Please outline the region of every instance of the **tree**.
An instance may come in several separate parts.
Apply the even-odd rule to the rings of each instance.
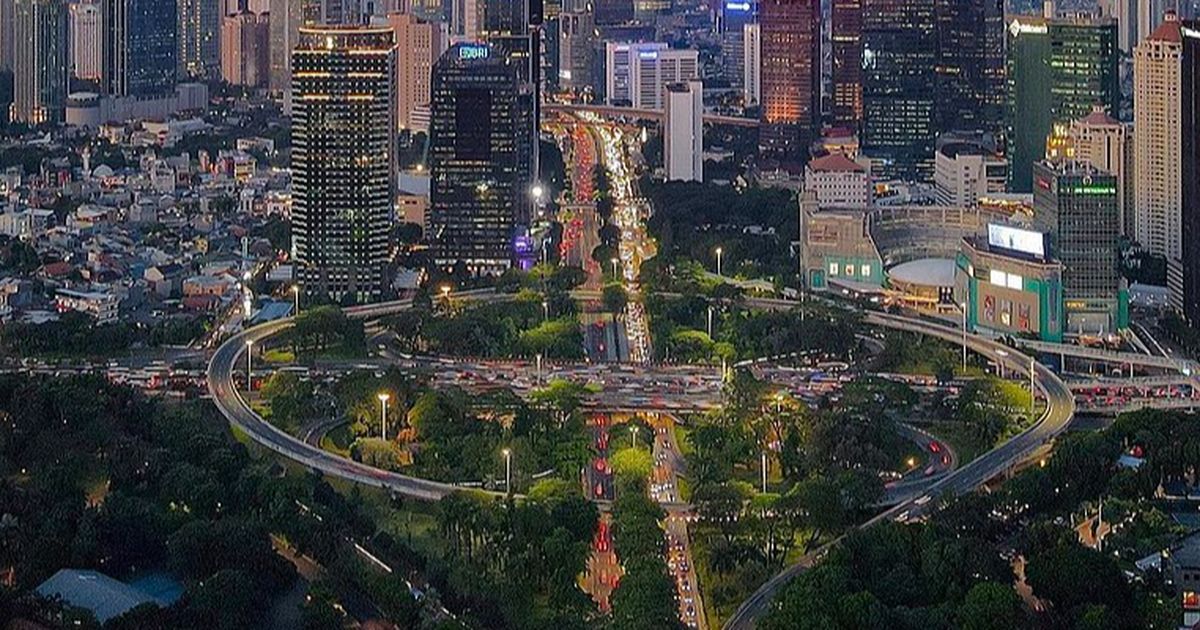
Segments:
[[[622,313],[624,311],[628,301],[628,296],[624,287],[618,283],[610,283],[603,288],[602,295],[602,301],[606,310],[615,315]]]
[[[1020,598],[1010,585],[987,582],[981,582],[971,587],[958,610],[959,626],[964,630],[1006,630],[1023,625],[1024,617]]]
[[[401,453],[399,448],[394,442],[377,438],[358,438],[351,447],[351,454],[353,458],[368,465],[387,470],[399,470],[401,463]]]
[[[618,451],[610,457],[610,463],[615,475],[619,478],[630,479],[644,479],[649,477],[653,469],[653,459],[648,449],[627,447]]]

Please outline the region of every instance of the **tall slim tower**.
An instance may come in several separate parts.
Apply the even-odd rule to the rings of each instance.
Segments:
[[[815,138],[820,126],[821,38],[820,0],[763,0],[759,6],[761,42],[761,110],[760,147],[763,152],[787,161],[805,161],[809,144]]]
[[[321,24],[322,20],[322,7],[321,0],[270,0],[269,23],[270,91],[286,95],[290,88],[292,51],[295,48],[301,26]]]
[[[13,33],[20,43],[14,47],[13,71],[14,90],[11,117],[13,121],[37,124],[61,121],[67,88],[67,9],[63,0],[10,0],[13,8]]]
[[[934,0],[865,0],[863,7],[863,85],[864,125],[861,150],[876,162],[873,170],[885,176],[915,180],[928,179],[934,171],[934,151],[937,132],[935,118],[937,45]]]
[[[221,27],[222,8],[223,4],[217,0],[177,0],[177,48],[178,75],[182,77],[204,78],[216,76],[219,68],[218,33]]]
[[[862,40],[863,0],[833,0],[831,16],[832,90],[832,111],[834,123],[856,129],[861,125],[863,114],[863,44]]]
[[[757,23],[750,23],[743,26],[743,103],[747,106],[761,106],[761,60],[762,52],[761,25]]]
[[[1182,48],[1180,94],[1182,102],[1181,113],[1181,159],[1177,164],[1182,171],[1181,257],[1174,265],[1169,260],[1168,277],[1172,305],[1193,325],[1200,323],[1200,21],[1189,20],[1181,30],[1183,44]]]
[[[434,259],[437,265],[448,268],[460,262],[473,274],[496,274],[512,266],[515,257],[514,242],[525,234],[529,224],[530,198],[530,138],[534,124],[532,112],[526,105],[517,62],[488,45],[460,43],[450,48],[434,66],[429,147],[432,182],[428,226]]]
[[[294,201],[292,218],[293,256],[305,293],[343,302],[363,303],[380,299],[384,292],[396,171],[395,146],[396,129],[395,50],[391,28],[326,26],[300,28],[292,57],[293,77],[292,160]]]
[[[175,89],[177,66],[177,4],[169,0],[105,0],[104,26],[106,34],[104,52],[107,91],[111,94],[121,96],[149,97],[172,93]]]
[[[667,180],[690,181],[703,181],[703,140],[702,127],[703,103],[702,84],[698,81],[671,83],[666,86],[666,99],[664,113],[664,160]]]
[[[411,14],[393,13],[388,15],[388,24],[394,29],[397,46],[397,69],[398,123],[401,129],[428,129],[428,114],[431,97],[431,81],[433,65],[448,47],[448,35],[444,24],[421,21]]]
[[[1181,161],[1183,124],[1182,115],[1183,100],[1180,96],[1183,48],[1182,28],[1174,13],[1169,13],[1162,25],[1135,48],[1134,59],[1135,197],[1134,238],[1145,250],[1168,259],[1179,258],[1181,251],[1182,176]]]
[[[70,71],[75,78],[92,81],[99,81],[102,76],[102,49],[103,35],[100,5],[93,3],[78,3],[69,5],[69,35]]]

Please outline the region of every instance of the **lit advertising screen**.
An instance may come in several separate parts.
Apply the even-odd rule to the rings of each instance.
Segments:
[[[1045,258],[1045,240],[1044,233],[1000,225],[988,224],[988,240],[989,246],[1001,248],[1034,256],[1038,258]]]

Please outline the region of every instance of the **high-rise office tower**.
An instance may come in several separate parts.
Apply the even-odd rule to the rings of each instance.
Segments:
[[[747,24],[755,23],[758,0],[725,0],[718,8],[718,29],[721,47],[721,72],[732,88],[742,88],[744,84],[744,29]]]
[[[1118,112],[1120,103],[1119,62],[1116,22],[1109,18],[1073,16],[1064,18],[1022,17],[1012,20],[1008,29],[1007,60],[1007,100],[1005,110],[1005,135],[1012,171],[1010,188],[1016,192],[1030,192],[1032,184],[1032,165],[1045,156],[1048,136],[1059,126],[1063,136],[1070,123],[1091,113],[1095,105],[1102,105],[1108,113]]]
[[[863,113],[862,89],[863,83],[863,44],[862,40],[863,0],[833,0],[831,12],[831,61],[832,65],[831,98],[832,114],[834,123],[856,129],[861,125]]]
[[[557,82],[561,89],[582,92],[591,87],[597,37],[593,11],[585,7],[579,10],[573,9],[563,11],[558,18],[559,41],[558,48],[558,71]]]
[[[9,1],[0,1],[0,71],[4,71],[11,70],[14,50],[13,39],[13,3]]]
[[[293,75],[292,162],[294,197],[292,215],[293,256],[305,293],[343,302],[366,302],[379,299],[384,292],[396,174],[395,146],[396,130],[395,50],[392,29],[385,27],[320,26],[300,28],[292,60]]]
[[[178,73],[180,77],[206,78],[216,76],[219,69],[220,55],[218,40],[223,13],[219,2],[212,0],[177,0],[177,51]]]
[[[915,180],[928,179],[934,169],[934,150],[937,133],[935,117],[937,45],[934,14],[934,0],[866,0],[863,5],[863,96],[864,118],[862,151],[874,161],[873,171],[885,177]]]
[[[76,3],[69,6],[69,46],[71,75],[79,79],[98,82],[102,76],[102,52],[103,35],[100,5],[95,3]]]
[[[533,113],[526,105],[526,89],[515,60],[504,55],[490,45],[461,43],[451,47],[434,67],[429,145],[431,189],[428,231],[436,264],[446,268],[461,262],[472,274],[500,273],[513,264],[515,239],[525,236],[529,224],[531,172]]]
[[[269,38],[268,15],[245,11],[223,17],[221,35],[221,74],[223,79],[230,84],[254,88],[266,86],[269,76]]]
[[[821,48],[821,4],[819,0],[762,0],[759,6],[759,19],[761,38],[761,72],[760,76],[761,106],[760,148],[765,154],[789,161],[806,159],[809,145],[819,131],[820,124]]]
[[[658,42],[638,43],[606,42],[606,98],[609,105],[627,105],[640,109],[663,110],[665,87],[668,83],[693,81],[699,78],[698,50],[669,49],[665,43]]]
[[[485,4],[484,0],[448,0],[451,8],[450,32],[452,41],[478,41],[483,27]]]
[[[1134,127],[1136,132],[1134,174],[1134,238],[1145,250],[1168,259],[1178,258],[1181,252],[1182,182],[1181,154],[1183,138],[1180,91],[1183,49],[1182,28],[1172,12],[1157,30],[1136,46],[1134,54]]]
[[[1172,305],[1193,325],[1200,323],[1200,21],[1187,21],[1181,29],[1182,44],[1180,94],[1181,102],[1181,159],[1177,164],[1181,171],[1182,188],[1181,249],[1180,259],[1174,263],[1168,261],[1168,285],[1170,289]]]
[[[290,90],[292,50],[296,47],[300,26],[321,24],[322,20],[322,6],[320,0],[270,0],[269,22],[270,40],[269,48],[270,62],[270,72],[269,87],[272,92],[285,94]]]
[[[664,124],[664,143],[663,152],[667,181],[703,181],[703,85],[698,81],[674,83],[666,85],[666,96]]]
[[[743,32],[743,102],[746,107],[761,106],[761,59],[762,51],[761,28],[758,22],[744,25]]]
[[[1004,83],[1004,0],[937,0],[936,8],[938,52],[937,69],[937,124],[939,133],[954,131],[979,131],[999,133],[1003,125]]]
[[[168,0],[104,0],[104,23],[105,35],[104,58],[107,91],[112,95],[144,97],[173,93],[176,84],[177,52],[176,30],[178,26],[176,2]]]
[[[1034,165],[1034,221],[1037,229],[1050,234],[1052,254],[1063,263],[1063,290],[1067,316],[1066,332],[1093,334],[1114,332],[1128,326],[1128,296],[1119,273],[1119,221],[1116,178],[1081,161],[1063,160],[1058,162],[1041,161]]]
[[[11,109],[11,120],[33,124],[61,121],[65,103],[67,84],[67,9],[64,0],[10,0],[13,11],[13,33],[19,44],[14,47],[13,70],[13,103]]]
[[[431,90],[432,67],[449,46],[449,39],[445,24],[422,21],[410,14],[390,13],[386,21],[394,31],[397,48],[397,83],[398,123],[401,129],[427,130]]]
[[[1112,174],[1116,178],[1118,210],[1122,235],[1131,237],[1135,230],[1133,173],[1134,167],[1134,135],[1133,125],[1120,122],[1104,111],[1103,107],[1097,106],[1090,115],[1071,123],[1068,135],[1070,147],[1076,160],[1086,162],[1098,169]]]

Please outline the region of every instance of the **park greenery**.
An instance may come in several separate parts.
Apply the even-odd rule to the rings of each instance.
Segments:
[[[583,357],[583,338],[578,321],[575,304],[563,290],[552,293],[539,293],[529,288],[519,289],[512,300],[501,303],[471,302],[448,298],[438,298],[437,302],[426,307],[420,306],[391,316],[386,322],[403,351],[448,355],[492,358],[517,356],[531,358],[539,354],[548,359],[575,359]]]
[[[310,307],[295,317],[293,326],[283,335],[283,342],[290,346],[294,356],[303,359],[331,356],[351,358],[366,355],[366,338],[362,322],[348,317],[340,308],[329,305]]]
[[[724,275],[767,279],[782,283],[795,275],[795,264],[789,248],[799,234],[797,205],[791,192],[785,190],[756,188],[740,190],[728,185],[688,182],[656,182],[647,177],[638,182],[640,190],[651,202],[656,211],[647,223],[647,229],[658,245],[656,264],[669,266],[689,261],[700,262],[708,271],[715,271],[715,249],[722,248]]]
[[[959,627],[997,630],[1016,627],[1081,628],[1175,628],[1181,615],[1173,587],[1157,569],[1141,571],[1133,561],[1165,548],[1186,531],[1164,513],[1168,507],[1155,497],[1160,484],[1191,483],[1200,453],[1200,430],[1188,415],[1173,412],[1141,411],[1120,416],[1111,428],[1101,433],[1066,434],[1044,464],[1026,469],[993,493],[977,493],[951,500],[928,523],[904,525],[889,523],[848,536],[815,568],[802,574],[786,589],[764,623],[765,629],[890,627],[901,628]],[[1104,540],[1104,552],[1082,545],[1076,528],[1083,518],[1095,517],[1103,500],[1104,520],[1114,528]],[[1039,603],[1035,610],[1023,604],[1014,586],[1017,579],[1007,557],[1024,566],[1025,583]],[[1122,466],[1117,461],[1122,452],[1138,452],[1144,459],[1139,467]]]
[[[661,523],[667,516],[662,508],[649,498],[646,491],[646,477],[631,477],[625,477],[612,509],[614,548],[625,572],[612,596],[611,627],[626,630],[668,630],[681,627],[674,585],[665,562],[666,543]]]
[[[363,572],[349,546],[372,536],[375,530],[356,505],[315,476],[283,473],[277,466],[256,460],[231,437],[223,420],[206,404],[171,405],[148,401],[133,391],[92,376],[46,379],[4,374],[0,384],[0,568],[12,571],[12,583],[0,587],[0,619],[33,619],[55,627],[98,628],[91,614],[37,597],[30,589],[61,568],[93,569],[123,580],[150,572],[164,573],[184,586],[179,601],[163,609],[141,606],[107,623],[106,628],[244,628],[262,624],[272,601],[297,580],[293,566],[272,548],[272,538],[325,566],[328,579],[314,585],[315,601],[302,612],[305,628],[341,628],[343,613],[317,615],[320,602],[366,592],[408,627],[419,627],[421,607],[399,577]]]
[[[69,311],[59,314],[57,320],[38,324],[15,321],[0,324],[0,357],[88,358],[101,358],[124,354],[137,347],[156,347],[187,344],[203,335],[208,325],[206,318],[192,316],[166,317],[150,326],[128,324],[120,321],[98,326],[93,318],[84,313]]]

